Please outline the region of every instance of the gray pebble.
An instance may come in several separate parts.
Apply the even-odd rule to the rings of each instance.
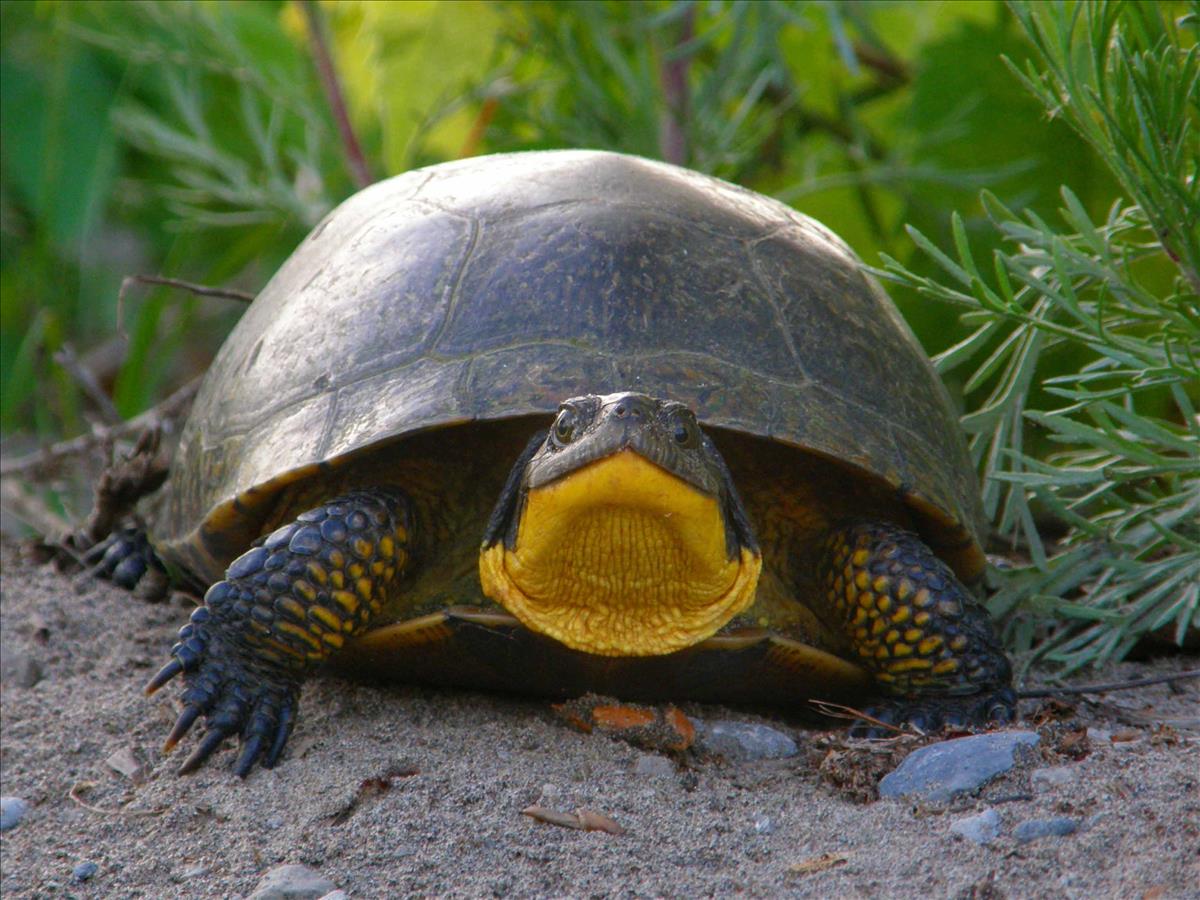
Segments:
[[[1019,842],[1024,843],[1048,836],[1064,836],[1074,833],[1078,828],[1078,821],[1064,816],[1046,819],[1034,819],[1025,821],[1017,825],[1013,833],[1014,838]]]
[[[931,802],[945,802],[956,794],[978,788],[992,778],[1014,767],[1018,747],[1036,745],[1040,739],[1036,733],[1019,731],[982,734],[942,742],[920,748],[910,753],[900,765],[880,781],[879,790],[882,797],[917,795]]]
[[[754,830],[757,834],[766,835],[772,834],[775,830],[775,826],[771,818],[766,815],[760,815],[755,818],[754,823]]]
[[[6,683],[10,682],[24,688],[30,688],[37,684],[43,677],[43,667],[39,659],[23,651],[10,648],[6,646],[0,651],[0,680]]]
[[[23,799],[12,796],[0,797],[0,831],[7,831],[18,826],[30,808],[28,803]]]
[[[1000,817],[995,809],[988,809],[977,815],[957,819],[951,823],[950,830],[976,844],[985,845],[996,839],[1000,833]]]
[[[336,889],[336,885],[315,870],[303,865],[293,864],[286,864],[275,867],[267,872],[260,880],[255,889],[245,900],[318,900]]]
[[[1069,766],[1057,766],[1039,769],[1031,772],[1031,781],[1034,787],[1045,788],[1062,786],[1074,782],[1077,778],[1077,773],[1075,767]]]
[[[98,870],[97,864],[91,861],[84,861],[75,866],[72,873],[73,879],[77,882],[85,882],[92,878]]]
[[[344,890],[338,889],[333,891],[332,891],[320,898],[320,900],[348,900],[348,896]]]
[[[798,747],[791,737],[776,729],[760,724],[726,720],[704,722],[697,720],[697,742],[702,749],[734,761],[749,761],[790,757],[798,753]]]
[[[674,777],[675,768],[671,761],[665,757],[653,754],[641,754],[636,760],[634,766],[634,774],[645,777],[666,778]]]
[[[284,824],[284,822],[282,818],[278,816],[272,816],[267,818],[264,824],[266,827],[273,830],[281,828]]]

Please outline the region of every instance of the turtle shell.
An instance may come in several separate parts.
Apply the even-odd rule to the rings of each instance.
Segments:
[[[586,151],[548,151],[480,157],[421,169],[372,185],[345,201],[310,233],[250,306],[222,348],[204,382],[184,431],[156,526],[158,548],[168,560],[212,579],[256,532],[264,509],[281,487],[383,442],[434,427],[552,412],[569,396],[632,389],[685,402],[709,426],[760,436],[835,459],[901,491],[927,541],[968,581],[983,568],[978,536],[983,517],[975,478],[947,393],[895,307],[845,244],[821,224],[770,198],[682,168],[625,155]]]

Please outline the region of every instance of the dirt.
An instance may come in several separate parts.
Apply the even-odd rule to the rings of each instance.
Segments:
[[[245,895],[276,864],[301,863],[317,869],[351,897],[435,896],[590,897],[621,896],[1139,898],[1200,898],[1200,685],[1195,681],[1055,703],[1025,701],[1022,726],[1043,732],[1039,757],[979,792],[944,805],[874,800],[874,784],[906,748],[848,742],[842,733],[807,730],[785,716],[765,718],[737,710],[682,704],[688,716],[766,722],[791,734],[802,751],[789,759],[734,763],[716,759],[646,760],[646,751],[606,735],[573,730],[543,701],[420,687],[385,687],[320,676],[304,687],[300,722],[281,765],[239,781],[227,771],[235,752],[227,748],[198,774],[181,779],[173,771],[195,739],[167,758],[158,749],[175,715],[171,689],[147,700],[140,687],[162,661],[190,606],[182,594],[161,605],[143,605],[113,587],[27,564],[6,544],[0,550],[0,723],[0,778],[3,794],[21,797],[32,806],[20,824],[0,837],[0,892],[5,897],[235,897]],[[985,847],[952,833],[951,822],[991,807],[1000,814],[1002,837]],[[1088,681],[1128,678],[1196,667],[1196,657],[1175,657],[1088,673]],[[1018,844],[1012,829],[1025,820],[1061,816],[1079,821],[1077,833]],[[532,805],[578,822],[612,821],[617,829],[562,828],[521,812]],[[87,860],[99,867],[87,882],[75,882],[72,869]],[[1057,784],[1032,773],[1046,767],[1065,767]]]

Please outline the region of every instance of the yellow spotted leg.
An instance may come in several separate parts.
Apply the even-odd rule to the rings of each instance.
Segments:
[[[882,692],[892,700],[870,714],[893,725],[905,721],[925,730],[936,730],[944,725],[982,724],[989,721],[1009,721],[1015,712],[1015,696],[1011,687],[1011,668],[986,609],[916,535],[888,523],[857,523],[834,530],[826,539],[818,578],[830,606],[842,623],[854,654],[874,676]]]
[[[223,580],[212,585],[171,651],[172,658],[147,685],[148,694],[183,672],[183,709],[163,748],[170,751],[202,714],[205,719],[205,737],[179,770],[184,773],[196,770],[229,735],[240,735],[244,746],[234,769],[243,778],[260,758],[265,767],[273,766],[282,752],[294,722],[299,687],[306,674],[353,637],[364,632],[379,613],[409,563],[411,516],[409,500],[396,488],[353,492],[304,513],[232,562]]]

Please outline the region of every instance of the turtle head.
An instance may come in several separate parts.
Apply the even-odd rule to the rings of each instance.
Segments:
[[[757,544],[724,461],[687,406],[634,392],[588,396],[566,400],[549,430],[536,436],[516,463],[487,528],[480,559],[482,589],[531,630],[553,638],[574,649],[599,655],[626,656],[659,655],[688,647],[712,635],[753,600],[762,561]]]

